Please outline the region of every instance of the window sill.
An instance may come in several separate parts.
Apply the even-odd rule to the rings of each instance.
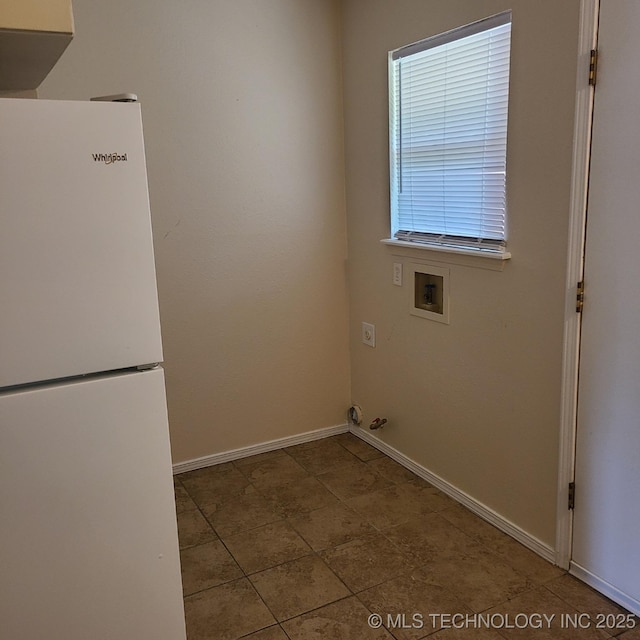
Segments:
[[[382,244],[388,246],[393,254],[417,259],[424,258],[446,263],[498,271],[502,271],[507,260],[511,259],[511,255],[508,251],[503,253],[474,250],[423,244],[403,241],[391,238],[381,240]]]

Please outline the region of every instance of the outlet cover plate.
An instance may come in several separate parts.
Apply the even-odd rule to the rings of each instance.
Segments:
[[[362,322],[362,342],[367,345],[371,347],[375,347],[375,325],[366,322]]]

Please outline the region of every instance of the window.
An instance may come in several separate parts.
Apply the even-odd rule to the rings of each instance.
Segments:
[[[506,12],[392,51],[389,55],[390,108],[391,226],[392,237],[399,240],[481,251],[504,252],[506,244],[506,154],[511,18],[511,12]]]

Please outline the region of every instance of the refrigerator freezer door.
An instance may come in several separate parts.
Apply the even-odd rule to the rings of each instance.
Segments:
[[[88,379],[79,383],[44,386],[0,394],[0,616],[2,638],[28,640],[185,640],[185,631],[163,372],[156,370]]]
[[[0,185],[2,220],[0,244],[0,388],[9,386],[162,361],[162,354],[141,115],[139,104],[0,99]]]

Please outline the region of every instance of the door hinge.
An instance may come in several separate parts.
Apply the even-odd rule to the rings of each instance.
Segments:
[[[570,482],[568,488],[568,509],[570,510],[574,510],[575,506],[575,482]]]
[[[598,55],[598,51],[595,49],[590,51],[590,56],[589,79],[589,85],[595,87],[596,83],[597,71]]]
[[[584,303],[584,281],[577,282],[576,297],[576,312],[580,313],[583,311]]]

